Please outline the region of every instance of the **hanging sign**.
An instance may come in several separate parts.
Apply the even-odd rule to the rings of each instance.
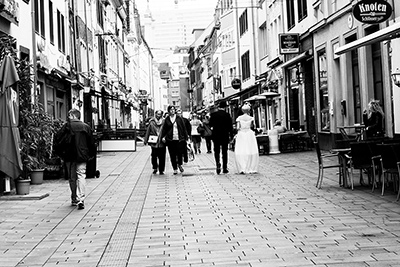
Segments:
[[[291,34],[279,34],[279,40],[280,50],[280,54],[292,54],[299,53],[300,46],[299,35],[300,34],[293,34],[289,33]]]
[[[240,89],[241,87],[241,80],[237,78],[235,78],[231,81],[231,85],[233,89]]]
[[[390,4],[383,0],[363,0],[356,3],[353,8],[353,14],[355,18],[359,21],[363,23],[370,24],[377,24],[387,20],[391,16],[392,12],[392,8]]]

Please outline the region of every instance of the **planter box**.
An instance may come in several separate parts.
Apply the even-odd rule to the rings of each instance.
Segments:
[[[101,152],[121,151],[131,152],[135,152],[136,150],[136,140],[122,139],[115,139],[113,140],[102,140],[99,142],[98,151]]]

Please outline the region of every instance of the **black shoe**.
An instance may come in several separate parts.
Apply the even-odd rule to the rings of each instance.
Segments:
[[[229,173],[229,170],[227,169],[223,169],[223,173],[225,174]]]
[[[153,174],[156,174],[157,173],[157,169],[154,169],[153,172]]]
[[[217,164],[216,173],[219,174],[221,173],[221,166],[219,163]]]
[[[159,173],[160,175],[164,175],[164,172],[160,171]]]
[[[178,173],[177,169],[176,171],[175,169],[173,172],[174,175],[177,175]]]
[[[202,152],[200,151],[202,150],[198,149],[199,154]]]
[[[178,167],[181,173],[185,172],[184,171],[183,167],[180,165]]]
[[[213,153],[211,151],[207,151],[207,153]]]
[[[77,206],[78,205],[78,201],[71,201],[71,206]]]
[[[78,204],[78,210],[81,210],[85,208],[84,204],[85,203],[81,202],[79,203]]]

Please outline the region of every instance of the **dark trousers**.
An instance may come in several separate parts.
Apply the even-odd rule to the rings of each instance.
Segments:
[[[217,167],[221,168],[219,167],[221,166],[220,161],[220,151],[222,154],[222,167],[223,169],[227,169],[228,157],[228,141],[223,141],[223,142],[216,140],[214,140],[214,155]]]
[[[157,147],[151,147],[151,159],[153,170],[159,170],[159,172],[164,172],[165,170],[166,149],[167,148],[163,147],[155,148]]]
[[[174,171],[178,169],[178,166],[182,165],[182,148],[185,142],[180,142],[176,140],[172,140],[174,141],[168,141],[167,146],[168,146],[168,150],[170,157],[171,163]]]
[[[211,145],[212,141],[211,143],[212,139],[211,136],[206,136],[205,138],[204,136],[206,143],[207,152],[211,152]]]
[[[187,142],[185,141],[181,142],[183,143],[181,149],[182,147],[181,151],[183,159],[183,162],[187,163],[188,161],[188,157]]]

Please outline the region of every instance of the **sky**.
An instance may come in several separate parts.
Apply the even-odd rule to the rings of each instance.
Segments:
[[[168,49],[184,45],[191,45],[194,41],[193,29],[205,28],[213,22],[215,9],[218,0],[136,0],[136,4],[142,19],[147,9],[148,4],[154,21],[154,32],[152,32],[152,37],[147,36],[146,38],[151,48],[155,46],[157,50],[153,51],[155,58],[159,59],[173,52],[168,52]],[[144,30],[149,34],[149,31]]]

